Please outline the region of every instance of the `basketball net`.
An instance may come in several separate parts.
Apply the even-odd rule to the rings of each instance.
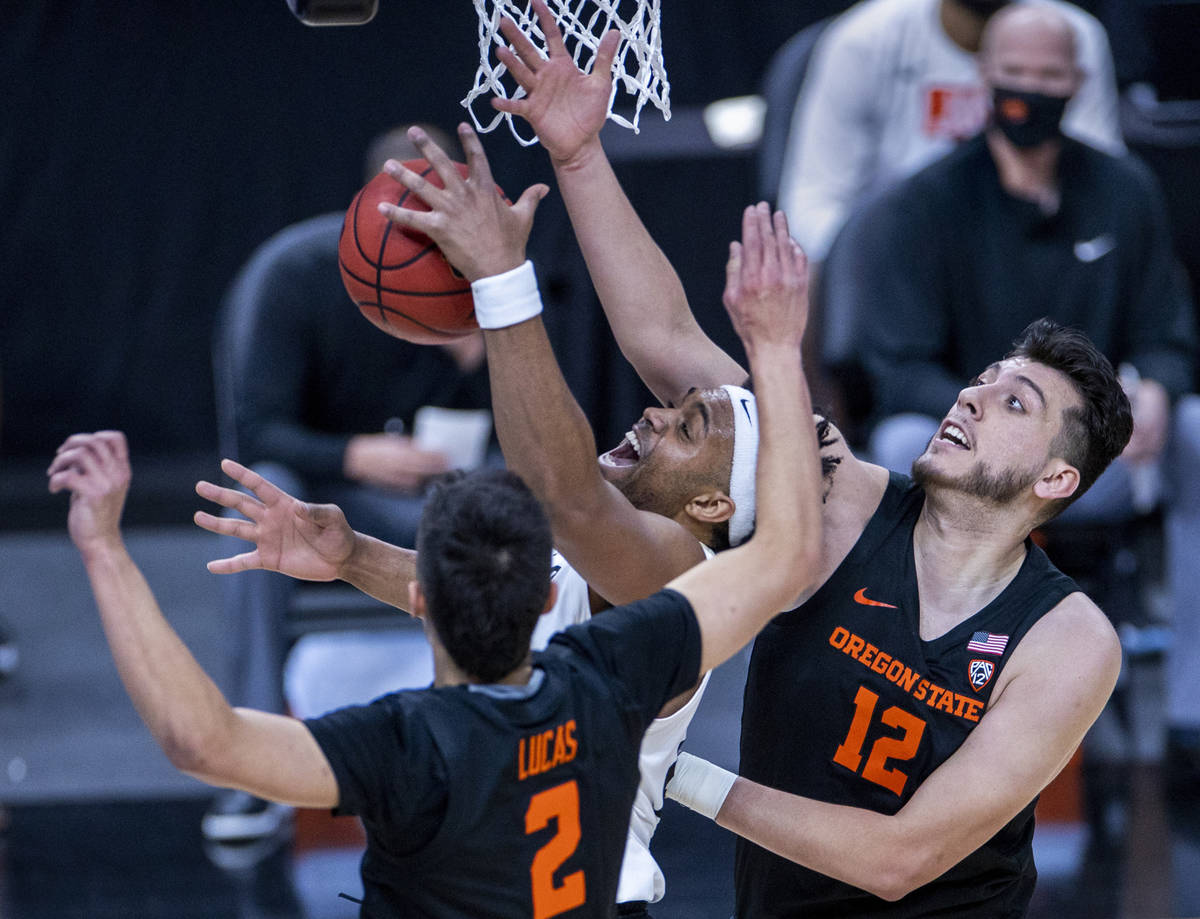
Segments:
[[[641,110],[648,101],[661,111],[666,120],[670,119],[669,87],[661,51],[660,0],[547,0],[577,66],[589,73],[594,63],[598,44],[607,30],[618,29],[621,35],[613,65],[614,77],[608,107],[608,118],[637,133]],[[462,102],[480,132],[489,132],[505,119],[518,143],[528,147],[538,141],[536,135],[526,138],[519,131],[510,113],[496,113],[484,124],[477,116],[472,104],[479,96],[492,93],[503,98],[520,98],[526,94],[518,85],[510,89],[502,80],[508,69],[492,57],[493,46],[506,44],[499,30],[502,15],[509,17],[546,57],[545,39],[528,0],[473,0],[479,19],[480,64],[473,87]],[[612,111],[619,86],[636,99],[632,121]]]

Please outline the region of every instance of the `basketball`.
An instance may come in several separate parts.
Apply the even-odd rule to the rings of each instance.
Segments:
[[[394,224],[376,209],[381,201],[420,211],[430,210],[422,201],[387,173],[380,172],[357,193],[347,211],[339,242],[339,267],[346,291],[364,316],[387,334],[420,344],[434,344],[456,339],[477,330],[469,281],[453,268],[433,241],[425,235]],[[438,187],[444,183],[425,159],[405,161],[404,165]],[[464,163],[454,164],[465,177],[468,171]]]

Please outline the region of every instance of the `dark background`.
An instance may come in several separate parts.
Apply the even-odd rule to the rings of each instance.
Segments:
[[[344,208],[362,181],[362,150],[376,132],[405,121],[457,122],[478,61],[476,15],[470,0],[381,0],[377,19],[363,27],[314,29],[297,22],[283,0],[205,3],[198,0],[57,0],[0,6],[0,476],[43,464],[70,432],[116,426],[129,434],[136,457],[193,456],[207,464],[217,457],[210,347],[215,317],[226,285],[253,248],[286,224],[317,213]],[[845,0],[734,2],[727,0],[663,0],[664,53],[676,117],[668,124],[647,107],[641,137],[610,125],[619,175],[640,212],[677,267],[704,326],[721,342],[738,351],[719,303],[726,242],[737,234],[740,209],[755,198],[754,151],[718,151],[702,136],[690,147],[688,131],[698,132],[698,107],[717,98],[755,92],[771,54],[799,28],[847,7]],[[618,364],[556,196],[541,208],[531,247],[550,305],[546,319],[569,381],[597,427],[601,444],[618,439],[648,395]],[[498,181],[512,194],[550,174],[541,148],[521,148],[503,127],[484,138]],[[1149,65],[1141,44],[1126,52],[1125,29],[1114,42],[1124,83]],[[1127,7],[1099,0],[1086,5],[1098,14]],[[1184,143],[1183,177],[1194,162],[1195,145]],[[361,321],[347,298],[347,322]],[[1175,197],[1175,211],[1195,210]]]
[[[469,0],[382,0],[377,18],[364,27],[313,29],[293,19],[283,0],[236,3],[61,0],[47,3],[5,4],[0,17],[0,83],[4,88],[0,165],[0,304],[0,366],[4,375],[1,447],[6,458],[46,455],[71,431],[113,426],[125,429],[142,453],[205,449],[215,438],[209,350],[215,312],[226,284],[254,246],[293,220],[346,206],[361,182],[363,150],[377,131],[405,120],[455,124],[478,62],[476,14]],[[676,108],[753,90],[769,50],[823,8],[821,3],[749,4],[671,0],[664,4],[665,54]],[[484,138],[501,185],[518,190],[546,172],[541,148],[521,149],[504,128]],[[731,213],[711,215],[724,237],[735,232],[738,203]],[[651,203],[678,221],[676,190]],[[689,181],[694,206],[705,212],[704,193]]]

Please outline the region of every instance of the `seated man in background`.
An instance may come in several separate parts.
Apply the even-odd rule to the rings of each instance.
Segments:
[[[976,58],[987,17],[1010,4],[1005,0],[864,0],[831,22],[820,37],[797,103],[782,166],[779,200],[796,237],[814,263],[822,262],[832,241],[854,206],[867,196],[916,171],[981,130],[988,112],[987,89],[980,83]],[[1108,40],[1102,25],[1079,7],[1057,0],[1047,0],[1069,20],[1078,40],[1082,82],[1063,122],[1067,133],[1114,153],[1124,150],[1118,119],[1117,92]]]
[[[1200,582],[1200,399],[1193,394],[1196,346],[1194,310],[1182,270],[1175,257],[1162,195],[1152,173],[1132,155],[1118,158],[1061,134],[1058,118],[1081,84],[1074,36],[1067,19],[1051,7],[1013,5],[994,15],[985,32],[980,71],[995,103],[992,121],[982,134],[885,194],[857,218],[857,244],[869,253],[858,278],[861,356],[871,380],[878,419],[868,445],[876,463],[905,472],[938,429],[940,413],[963,382],[1031,319],[1044,315],[1084,331],[1121,372],[1133,407],[1134,431],[1122,458],[1061,518],[1064,523],[1121,524],[1158,501],[1153,484],[1161,471],[1166,525],[1166,572],[1176,637],[1169,652],[1168,713],[1174,743],[1195,742],[1200,731],[1200,662],[1195,651],[1200,620],[1194,602]]]
[[[223,450],[298,496],[339,503],[354,525],[403,546],[413,547],[427,478],[448,469],[445,455],[421,448],[413,438],[415,414],[424,406],[480,410],[490,406],[482,336],[474,335],[440,346],[421,346],[387,336],[359,315],[343,286],[338,266],[338,245],[344,211],[314,217],[280,231],[256,250],[235,278],[226,297],[218,343],[218,385]],[[232,634],[237,636],[231,692],[235,702],[268,711],[283,712],[283,668],[288,646],[284,621],[295,586],[291,580],[267,571],[224,582],[223,606]],[[206,838],[220,843],[272,835],[289,817],[291,811],[236,791],[219,794],[201,825]],[[419,158],[403,126],[377,136],[366,153],[365,178],[374,178],[388,158]]]

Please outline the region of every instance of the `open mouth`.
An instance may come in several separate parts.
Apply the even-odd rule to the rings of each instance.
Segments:
[[[938,441],[948,443],[961,449],[970,450],[969,442],[965,433],[960,427],[953,423],[946,423],[939,432],[937,438]]]
[[[599,462],[606,465],[616,467],[625,467],[635,465],[641,457],[641,444],[635,432],[631,430],[627,432],[623,440],[618,446],[603,454],[599,458]]]

